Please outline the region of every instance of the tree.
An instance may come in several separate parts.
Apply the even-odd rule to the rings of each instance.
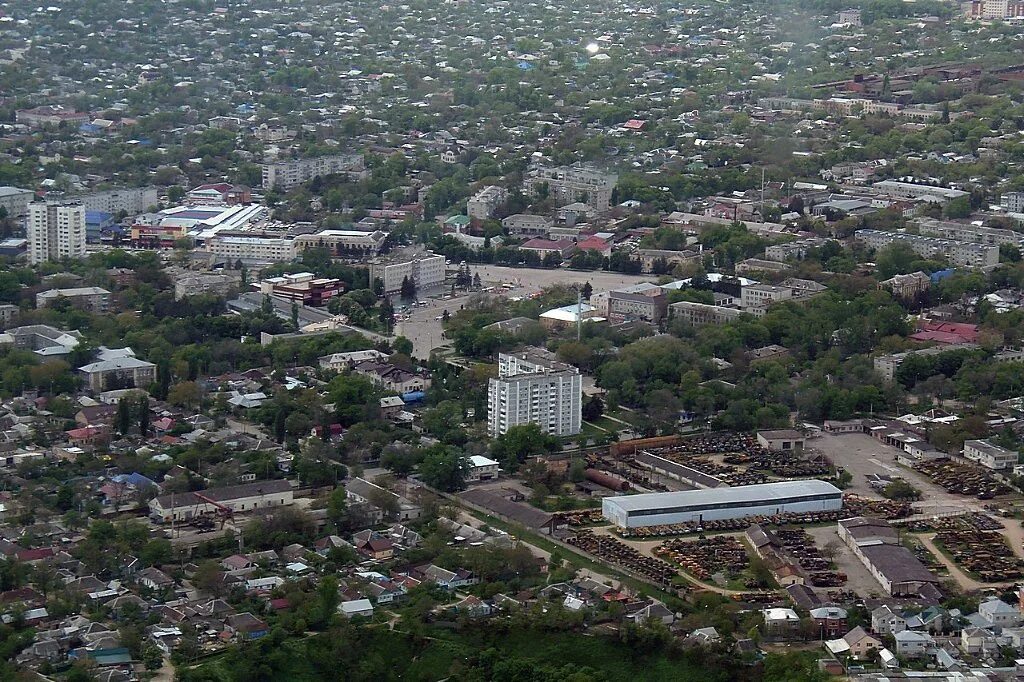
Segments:
[[[543,433],[537,424],[529,424],[510,427],[507,432],[496,438],[492,446],[492,457],[501,462],[507,471],[513,471],[529,457],[549,452],[554,452],[560,449],[560,441],[555,437]]]
[[[150,426],[150,415],[149,396],[143,393],[139,397],[137,405],[137,409],[138,425],[140,433],[145,437],[149,434]]]
[[[299,328],[299,308],[297,302],[293,302],[291,308],[291,321],[293,329],[298,330]]]
[[[412,356],[413,351],[413,343],[407,338],[403,336],[398,336],[392,344],[392,347],[395,352],[404,355]]]
[[[971,213],[971,207],[969,197],[963,196],[952,200],[947,203],[943,211],[944,215],[948,218],[955,219],[968,217]]]
[[[391,303],[386,299],[380,304],[379,315],[379,319],[384,329],[386,335],[390,335],[394,325],[395,320],[394,309]]]
[[[199,402],[201,398],[201,390],[198,384],[192,381],[185,381],[177,384],[172,387],[168,393],[167,397],[167,401],[174,405],[185,407],[195,407]]]
[[[581,295],[583,299],[589,300],[593,292],[593,287],[589,281],[582,286]]]
[[[404,276],[400,288],[400,296],[406,300],[415,300],[417,292],[415,282],[407,276]]]
[[[604,407],[603,403],[599,397],[593,394],[583,405],[582,412],[582,418],[586,421],[592,422],[602,416]]]
[[[217,595],[221,593],[224,587],[223,573],[216,561],[208,560],[199,564],[194,573],[191,582],[199,590]]]
[[[122,436],[126,436],[129,432],[133,421],[131,400],[127,397],[122,397],[118,403],[118,407],[115,421],[117,426],[118,433]]]
[[[453,492],[465,488],[465,482],[469,469],[468,460],[454,448],[442,445],[435,445],[428,449],[426,454],[418,469],[420,477],[426,484],[444,492]]]

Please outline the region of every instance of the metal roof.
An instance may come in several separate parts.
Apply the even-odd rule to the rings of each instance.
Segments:
[[[774,500],[798,496],[829,494],[841,494],[840,490],[830,483],[818,480],[801,480],[701,490],[654,493],[606,498],[606,502],[613,504],[626,512],[654,508],[663,508],[707,504],[722,504],[758,501],[762,500],[769,504]]]

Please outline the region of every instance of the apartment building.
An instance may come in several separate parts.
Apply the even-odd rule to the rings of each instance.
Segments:
[[[804,259],[810,249],[818,249],[835,240],[817,237],[811,237],[789,242],[768,246],[765,250],[765,258],[772,261],[783,262],[791,260],[800,260]]]
[[[28,325],[9,329],[0,334],[0,345],[9,344],[21,349],[30,350],[42,357],[52,357],[70,354],[79,345],[82,335],[78,330],[65,331],[46,325]]]
[[[159,189],[153,186],[138,188],[122,188],[92,192],[74,196],[73,200],[81,204],[87,212],[91,211],[109,213],[115,215],[122,212],[131,215],[142,213],[150,210],[159,204]]]
[[[709,326],[719,326],[735,320],[743,313],[740,309],[686,301],[682,301],[669,305],[669,319],[680,319],[694,327]]]
[[[898,369],[907,358],[912,355],[936,355],[955,350],[977,348],[976,344],[964,343],[938,346],[891,354],[880,355],[875,357],[873,363],[875,371],[879,373],[886,382],[893,382]]]
[[[29,205],[29,214],[26,229],[29,246],[29,262],[33,264],[70,258],[82,258],[86,253],[86,220],[84,207],[77,203],[34,202]]]
[[[782,301],[792,299],[794,295],[793,289],[789,287],[764,284],[755,284],[741,288],[741,306],[742,310],[758,317],[763,316],[768,307],[773,304]]]
[[[493,216],[496,209],[500,206],[507,200],[508,194],[506,189],[502,187],[493,185],[485,187],[472,196],[467,203],[467,215],[471,218],[479,220],[484,220]]]
[[[501,223],[511,236],[519,238],[548,237],[553,226],[553,222],[548,217],[525,214],[514,214],[503,219]]]
[[[225,273],[201,273],[175,279],[175,299],[179,300],[184,297],[205,294],[220,296],[225,296],[231,292],[240,288],[240,280],[236,275]]]
[[[67,299],[74,307],[96,313],[104,313],[109,309],[110,291],[97,287],[79,287],[75,288],[53,289],[38,293],[36,297],[36,308],[43,308],[51,305],[61,299]]]
[[[358,177],[365,171],[363,154],[343,154],[302,159],[279,161],[262,165],[262,185],[264,189],[272,189],[287,190],[311,180],[318,176],[341,174]]]
[[[984,268],[995,267],[999,261],[999,249],[997,245],[958,241],[926,236],[866,229],[856,231],[855,238],[870,248],[879,249],[898,241],[905,243],[911,247],[914,252],[923,257],[928,258],[939,256],[947,258],[952,265],[965,267]]]
[[[1001,196],[1000,204],[1007,212],[1014,213],[1024,213],[1024,192],[1009,192]],[[0,188],[0,192],[2,192],[2,188]]]
[[[558,361],[552,353],[537,347],[515,353],[499,354],[498,377],[488,380],[488,432],[493,437],[506,433],[510,427],[528,424],[537,424],[543,432],[557,436],[572,436],[581,431],[582,377],[575,367]]]
[[[204,246],[207,252],[225,261],[234,262],[238,260],[245,262],[269,262],[290,261],[295,257],[294,244],[292,238],[271,236],[248,236],[244,233],[219,233],[207,239]]]
[[[407,278],[412,281],[418,291],[430,290],[440,286],[444,282],[445,272],[445,260],[443,256],[427,252],[423,252],[413,255],[398,254],[391,258],[370,261],[369,278],[371,286],[378,280],[382,281],[384,294],[388,296],[400,293],[403,280]]]
[[[370,232],[354,230],[343,230],[331,229],[309,234],[302,234],[294,237],[294,254],[298,255],[310,248],[326,248],[334,255],[338,257],[370,257],[379,255],[387,239],[389,232],[378,230]]]
[[[922,218],[915,221],[921,235],[932,236],[948,240],[994,245],[1008,244],[1019,247],[1024,246],[1024,234],[1012,230],[980,226],[950,221],[946,221],[927,218]]]
[[[599,213],[609,210],[612,191],[617,184],[618,176],[582,166],[570,166],[554,167],[534,166],[529,170],[524,182],[524,191],[529,194],[538,194],[546,185],[548,196],[553,198],[557,207],[578,202],[586,204]]]
[[[667,309],[667,296],[664,292],[658,293],[635,293],[616,291],[611,291],[608,298],[608,320],[614,323],[633,321],[645,322],[651,324],[658,324],[665,316]]]
[[[92,392],[100,392],[108,390],[131,388],[146,388],[156,379],[156,365],[135,357],[133,350],[129,348],[111,349],[100,347],[97,360],[78,369],[84,376],[86,385]]]
[[[28,206],[34,200],[34,191],[10,186],[0,186],[0,208],[4,209],[8,217],[14,218],[24,215],[28,212]]]

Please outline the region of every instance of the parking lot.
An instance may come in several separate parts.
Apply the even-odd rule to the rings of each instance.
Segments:
[[[985,503],[976,499],[952,494],[931,482],[926,478],[913,470],[896,463],[897,450],[878,441],[865,434],[847,434],[841,435],[823,434],[808,442],[808,446],[820,451],[836,465],[851,473],[854,478],[846,491],[869,497],[881,497],[868,484],[866,476],[872,474],[899,476],[922,492],[922,499],[913,505],[924,513],[933,514],[965,510],[963,509],[981,510]]]

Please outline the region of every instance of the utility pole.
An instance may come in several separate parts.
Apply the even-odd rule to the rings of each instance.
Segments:
[[[760,208],[761,214],[761,219],[764,223],[764,206],[765,176],[765,169],[766,168],[762,167],[761,188],[761,204]]]

